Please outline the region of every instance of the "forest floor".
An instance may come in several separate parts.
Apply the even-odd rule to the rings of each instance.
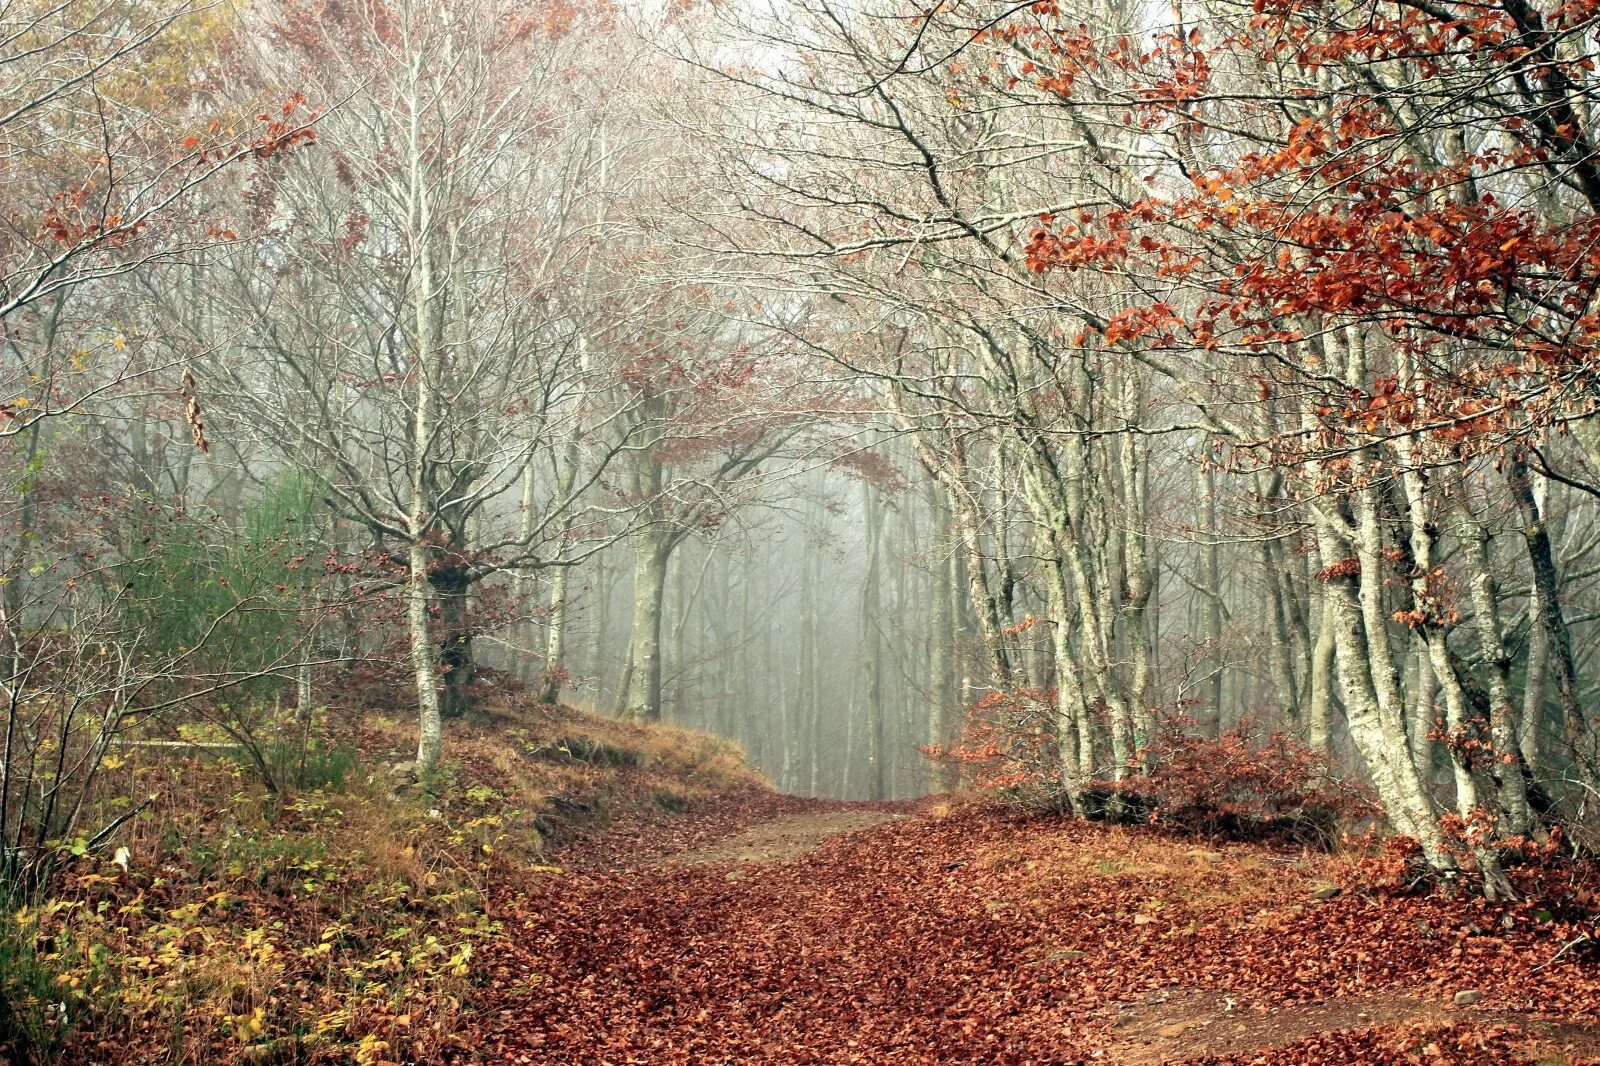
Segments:
[[[704,735],[538,705],[510,681],[485,689],[479,718],[452,724],[447,763],[420,783],[403,773],[414,730],[393,681],[352,679],[324,723],[317,784],[272,794],[238,760],[162,747],[131,747],[115,768],[117,795],[150,797],[117,856],[84,848],[41,899],[0,919],[0,1063],[395,1065],[406,1063],[642,1064],[1365,1063],[1600,1063],[1600,968],[1593,898],[1552,886],[1589,911],[1529,901],[1506,906],[1405,884],[1398,863],[1364,846],[1336,855],[1025,814],[973,797],[935,797],[908,803],[852,804],[777,795],[750,771],[731,744]]]
[[[1248,845],[1205,845],[1152,831],[1016,815],[934,799],[899,805],[842,804],[749,793],[705,806],[670,824],[625,825],[566,847],[560,863],[503,892],[498,905],[507,934],[488,949],[489,989],[465,1042],[478,1060],[526,1063],[1600,1063],[1600,966],[1576,950],[1557,955],[1585,928],[1529,903],[1499,906],[1463,896],[1390,894],[1363,887],[1371,862]]]

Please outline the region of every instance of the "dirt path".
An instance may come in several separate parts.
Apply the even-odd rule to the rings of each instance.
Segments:
[[[1588,1061],[1600,1054],[1600,1024],[1568,1023],[1528,1013],[1457,1008],[1453,1002],[1395,990],[1380,995],[1339,997],[1306,1005],[1241,1001],[1220,991],[1167,989],[1146,1001],[1118,1007],[1108,1059],[1124,1066],[1152,1066],[1207,1057],[1254,1059],[1274,1050],[1315,1043],[1327,1037],[1370,1035],[1377,1042],[1385,1032],[1444,1030],[1460,1027],[1520,1033],[1520,1045],[1508,1061],[1548,1064]],[[1430,1041],[1418,1040],[1416,1050],[1424,1051]]]
[[[890,809],[845,807],[837,809],[825,809],[781,816],[709,845],[665,858],[660,864],[667,866],[692,866],[775,862],[794,858],[812,851],[830,838],[904,817]]]
[[[553,872],[531,879],[498,915],[507,933],[487,948],[495,995],[467,1036],[475,1061],[549,1064],[672,1063],[1065,1064],[1069,1063],[1534,1064],[1600,1062],[1600,965],[1572,957],[1547,965],[1570,931],[1526,905],[1505,908],[1467,899],[1385,897],[1350,884],[1350,869],[1325,859],[1234,847],[1205,848],[1144,832],[970,811],[939,818],[925,811],[816,805],[772,817],[631,868]]]

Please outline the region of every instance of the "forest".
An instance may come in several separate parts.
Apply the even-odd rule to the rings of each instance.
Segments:
[[[0,0],[0,1064],[543,1063],[1600,1063],[1600,0]]]

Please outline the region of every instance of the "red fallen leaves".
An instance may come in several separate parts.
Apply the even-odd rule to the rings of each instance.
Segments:
[[[1527,903],[1504,908],[1471,898],[1404,898],[1352,891],[1325,903],[1310,902],[1314,886],[1338,866],[1246,848],[1196,858],[1185,842],[1153,833],[971,811],[947,818],[915,817],[835,840],[792,862],[745,868],[733,879],[726,865],[533,875],[505,908],[506,938],[487,949],[488,985],[466,1044],[480,1060],[540,1063],[1066,1063],[1119,1060],[1115,1005],[1176,987],[1219,990],[1257,1006],[1401,993],[1446,1005],[1460,988],[1480,989],[1485,1011],[1534,1012],[1593,1021],[1600,1006],[1600,968],[1571,956],[1549,965],[1571,931]],[[1466,1011],[1427,1023],[1315,1034],[1273,1049],[1208,1058],[1200,1036],[1192,1050],[1198,1062],[1517,1062],[1520,1027]]]
[[[746,789],[730,791],[696,805],[694,818],[671,813],[641,794],[625,798],[618,804],[622,813],[602,826],[579,826],[570,831],[554,858],[563,864],[588,870],[629,869],[673,855],[697,851],[753,825],[783,815],[830,809],[836,805],[823,801],[778,794],[753,784]]]

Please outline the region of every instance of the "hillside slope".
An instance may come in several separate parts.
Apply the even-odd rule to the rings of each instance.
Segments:
[[[195,1063],[428,1062],[461,1045],[459,1031],[486,984],[483,947],[502,935],[496,897],[574,853],[661,847],[675,838],[707,840],[792,806],[746,768],[737,749],[711,736],[539,705],[510,682],[488,683],[481,716],[452,724],[442,770],[417,782],[407,761],[415,736],[402,693],[370,679],[314,726],[319,740],[297,756],[306,787],[273,795],[227,745],[135,744],[108,760],[117,795],[149,796],[148,805],[109,848],[83,853],[51,886],[47,896],[14,913],[0,936],[0,1062]]]

